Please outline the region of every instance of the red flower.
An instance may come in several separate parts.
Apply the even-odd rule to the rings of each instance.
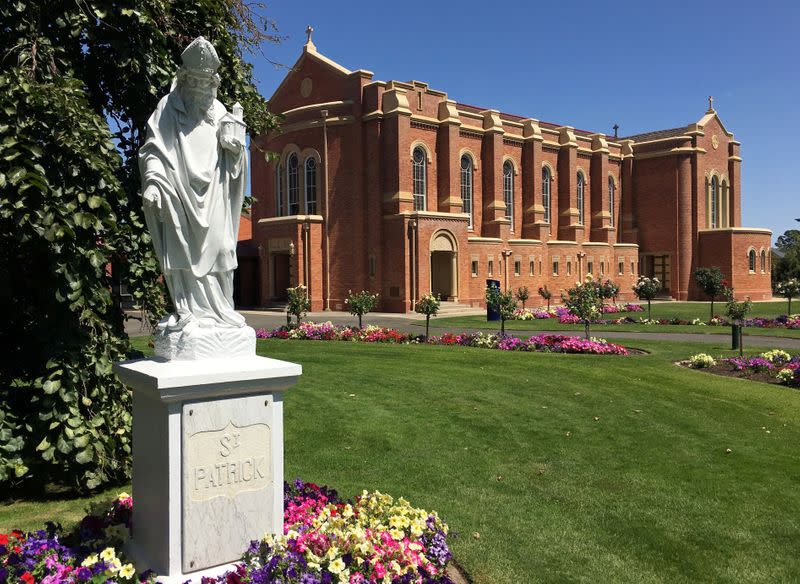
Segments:
[[[33,576],[28,572],[26,572],[19,578],[26,584],[35,584],[35,580]]]
[[[0,534],[0,545],[6,545],[8,544],[9,538],[7,534]]]

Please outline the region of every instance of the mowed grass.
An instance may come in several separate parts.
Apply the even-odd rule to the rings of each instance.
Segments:
[[[591,329],[598,332],[611,331],[632,332],[665,333],[730,334],[730,326],[665,325],[649,325],[636,323],[617,325],[592,325]],[[698,318],[707,323],[710,316],[710,302],[660,302],[652,304],[652,319],[668,319],[677,318],[691,321]],[[431,326],[452,331],[484,328],[499,329],[499,322],[487,322],[484,315],[462,316],[431,319]],[[506,329],[514,331],[539,331],[546,330],[583,331],[583,325],[564,325],[559,323],[557,319],[537,319],[529,321],[506,321]],[[786,313],[787,302],[754,302],[749,317],[768,317],[773,318]],[[744,335],[800,338],[800,330],[795,329],[745,327]],[[630,317],[636,319],[647,317],[646,303],[641,303],[646,311],[631,313],[627,312],[603,315],[607,319]],[[724,315],[725,302],[716,302],[714,308],[715,315]],[[800,301],[793,303],[793,309],[800,310]],[[414,322],[421,326],[425,324]]]
[[[284,398],[286,478],[298,477],[336,487],[346,497],[372,488],[409,499],[414,505],[439,511],[458,535],[452,542],[456,559],[476,584],[547,582],[787,582],[800,580],[800,456],[800,392],[781,387],[721,377],[677,367],[672,363],[699,351],[725,355],[725,338],[717,346],[636,341],[651,354],[625,357],[509,353],[460,347],[373,345],[341,342],[259,341],[259,354],[303,364],[304,374]],[[16,505],[0,516],[0,525],[15,519]]]

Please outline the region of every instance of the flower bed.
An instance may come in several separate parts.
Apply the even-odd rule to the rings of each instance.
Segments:
[[[716,316],[707,322],[697,319],[690,320],[677,318],[663,319],[634,318],[630,316],[626,316],[615,319],[598,319],[592,320],[592,324],[610,324],[683,325],[712,326],[730,326],[730,321],[723,317]],[[557,319],[560,324],[580,324],[580,319],[566,308],[559,306],[548,310],[543,308],[529,309],[516,309],[511,320]],[[760,328],[775,328],[800,329],[800,315],[782,315],[775,318],[757,317],[746,319],[743,323],[745,327]],[[610,304],[603,306],[603,314],[615,314],[627,312],[642,312],[643,308],[637,304],[627,304],[622,307]]]
[[[716,374],[750,379],[772,383],[777,383],[800,388],[800,354],[792,355],[785,351],[777,349],[754,356],[750,356],[715,359],[709,355],[701,353],[693,356],[687,361],[682,362],[683,365],[698,369],[705,369]]]
[[[614,344],[602,339],[593,338],[589,340],[567,335],[535,335],[526,340],[511,336],[505,336],[489,333],[446,333],[440,336],[432,336],[427,339],[421,336],[414,336],[391,329],[375,327],[367,327],[362,330],[346,327],[338,327],[330,322],[322,323],[306,322],[293,329],[283,327],[270,331],[259,329],[256,333],[257,338],[266,339],[285,339],[331,341],[345,341],[375,343],[418,343],[438,345],[455,345],[488,349],[593,354],[629,355],[623,346]]]
[[[356,584],[379,583],[452,584],[445,571],[451,555],[447,541],[448,528],[435,513],[412,507],[407,501],[377,492],[364,492],[353,501],[344,501],[331,489],[298,480],[284,486],[284,534],[252,542],[236,569],[217,578],[203,578],[203,584]],[[152,572],[137,573],[132,564],[124,562],[117,551],[129,536],[132,499],[123,493],[107,512],[91,512],[73,533],[62,539],[56,527],[50,524],[47,530],[24,534],[18,531],[0,535],[0,582],[32,584],[117,583],[124,584],[154,581]]]

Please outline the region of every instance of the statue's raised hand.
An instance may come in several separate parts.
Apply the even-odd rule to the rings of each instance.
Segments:
[[[222,147],[227,150],[234,153],[238,153],[243,149],[243,145],[240,140],[234,137],[226,137],[220,137],[220,142]]]

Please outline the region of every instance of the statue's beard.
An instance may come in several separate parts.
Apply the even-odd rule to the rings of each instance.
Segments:
[[[196,120],[202,120],[210,124],[214,123],[213,105],[215,98],[215,91],[184,91],[184,104],[190,116]]]

